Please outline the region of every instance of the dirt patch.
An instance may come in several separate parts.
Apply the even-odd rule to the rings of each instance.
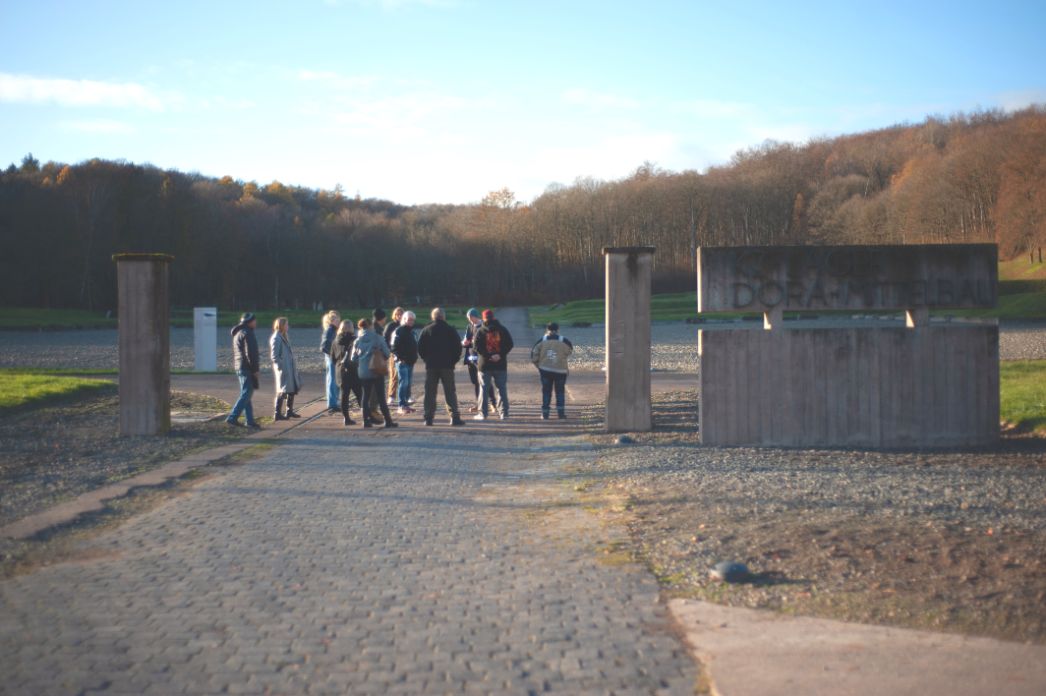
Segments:
[[[697,443],[696,394],[675,392],[655,401],[656,432],[639,436],[635,445],[614,447],[611,435],[594,438],[605,446],[598,468],[599,482],[587,485],[586,495],[604,494],[619,508],[622,494],[627,496],[630,553],[653,570],[668,596],[696,597],[725,604],[869,623],[877,623],[1046,643],[1046,442],[1032,438],[1007,439],[991,452],[846,452],[703,447]],[[709,577],[710,567],[723,560],[744,562],[753,573],[750,582],[726,585]]]

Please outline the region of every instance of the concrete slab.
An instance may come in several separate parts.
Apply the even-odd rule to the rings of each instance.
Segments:
[[[956,635],[850,623],[805,617],[788,617],[773,612],[729,607],[693,600],[671,599],[668,607],[684,630],[693,651],[704,666],[716,696],[764,696],[780,694],[878,696],[885,694],[917,694],[921,696],[974,696],[996,693],[1012,696],[1039,696],[1046,693],[1046,647]]]

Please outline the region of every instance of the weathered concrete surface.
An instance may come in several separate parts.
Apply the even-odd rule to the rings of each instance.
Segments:
[[[727,607],[706,602],[678,599],[669,601],[670,610],[681,624],[717,696],[775,696],[779,694],[802,694],[806,696],[881,696],[885,694],[911,694],[921,696],[981,696],[985,694],[1005,694],[1009,696],[1039,696],[1046,692],[1046,647],[945,634],[854,624],[802,617],[787,617],[770,612]]]
[[[940,245],[712,247],[698,249],[698,312],[768,312],[772,310],[809,311],[861,309],[870,310],[901,310],[915,308],[992,308],[997,299],[998,252],[995,244],[948,244]]]
[[[606,431],[611,432],[642,432],[652,430],[650,374],[651,339],[651,278],[654,248],[650,247],[604,248],[606,275]]]
[[[117,265],[118,289],[119,398],[120,404],[119,430],[121,435],[162,435],[170,431],[170,400],[169,263],[173,258],[163,254],[117,254],[113,258]]]
[[[759,329],[701,330],[698,337],[701,362],[701,442],[708,445],[827,446],[886,448],[980,446],[996,442],[999,436],[999,381],[998,326],[989,325],[933,325],[914,328],[850,329],[845,328],[765,330]]]

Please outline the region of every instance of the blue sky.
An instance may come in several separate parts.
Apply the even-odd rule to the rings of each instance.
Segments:
[[[295,2],[0,1],[0,164],[19,163],[28,151],[42,161],[77,162],[97,156],[213,175],[330,189],[406,203],[467,203],[506,186],[527,202],[554,183],[569,184],[581,176],[606,180],[624,177],[647,160],[674,172],[725,163],[735,151],[772,139],[798,142],[980,108],[1012,109],[1046,101],[1046,2],[679,2],[412,0],[299,0]]]

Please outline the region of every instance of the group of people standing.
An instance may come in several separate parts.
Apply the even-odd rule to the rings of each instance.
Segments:
[[[438,390],[441,384],[451,426],[464,425],[458,401],[454,372],[460,361],[467,367],[476,403],[470,409],[476,420],[485,420],[495,411],[502,420],[509,418],[508,355],[515,345],[509,331],[496,319],[492,310],[469,309],[463,337],[447,323],[444,309],[433,308],[430,323],[418,332],[415,313],[397,306],[388,322],[385,310],[376,307],[370,318],[361,318],[354,325],[332,310],[323,315],[320,348],[325,360],[325,393],[329,415],[342,415],[345,426],[355,425],[349,409],[353,396],[361,413],[362,427],[398,427],[388,407],[396,404],[398,415],[414,414],[412,392],[414,368],[420,358],[425,367],[423,418],[425,425],[433,426]],[[558,418],[565,418],[565,384],[568,372],[567,361],[574,348],[570,341],[558,335],[558,324],[549,323],[543,337],[532,347],[530,359],[539,370],[542,388],[542,418],[549,419],[554,391]],[[242,412],[247,427],[257,428],[251,401],[253,391],[259,388],[260,367],[254,314],[247,312],[232,330],[234,368],[240,381],[241,393],[225,421],[237,426]],[[301,417],[294,409],[294,400],[302,385],[288,334],[289,325],[286,317],[275,319],[269,345],[275,384],[274,421]]]

